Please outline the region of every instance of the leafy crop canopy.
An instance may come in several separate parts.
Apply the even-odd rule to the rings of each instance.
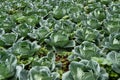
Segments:
[[[0,80],[120,80],[120,0],[0,0]]]

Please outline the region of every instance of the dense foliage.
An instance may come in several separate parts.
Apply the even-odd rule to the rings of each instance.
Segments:
[[[120,80],[120,0],[0,0],[0,80]]]

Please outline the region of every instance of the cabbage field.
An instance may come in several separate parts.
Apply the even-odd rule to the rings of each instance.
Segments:
[[[0,0],[0,80],[120,80],[120,0]]]

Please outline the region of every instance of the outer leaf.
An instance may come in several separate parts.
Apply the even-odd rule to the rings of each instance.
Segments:
[[[19,66],[17,66],[16,69],[16,77],[20,80],[28,80],[28,71],[24,70],[23,67]]]
[[[0,28],[0,36],[4,34],[5,32],[3,28]]]
[[[13,43],[15,44],[11,47],[13,48],[10,48],[12,53],[16,55],[20,55],[26,57],[24,56],[28,57],[33,55],[40,47],[41,46],[38,46],[36,42],[30,43],[32,42],[25,40],[27,41],[18,41],[17,43]]]
[[[96,57],[100,56],[100,49],[93,43],[85,41],[86,42],[83,42],[80,46],[76,46],[74,50],[73,49],[74,54],[76,54],[82,59],[91,59],[91,57],[95,57],[96,55]]]
[[[28,34],[30,37],[38,40],[42,40],[42,39],[46,38],[49,32],[49,28],[45,27],[41,27],[37,29],[33,29],[33,32]]]
[[[52,72],[55,68],[55,54],[51,52],[49,53],[48,54],[48,55],[37,60],[32,63],[32,66],[47,66]]]
[[[80,68],[82,67],[79,63],[75,62],[77,63],[71,63],[70,68],[71,73],[74,79],[75,80],[87,80],[92,79],[90,80],[95,80],[95,78],[93,74],[93,72],[85,72]]]
[[[2,34],[1,40],[7,45],[12,45],[17,39],[18,35],[14,33],[7,33],[3,35]]]
[[[69,65],[70,72],[74,79],[75,80],[90,80],[88,79],[93,80],[98,80],[96,79],[104,80],[108,80],[108,75],[104,69],[100,68],[99,64],[96,62],[94,61],[82,60],[79,62],[74,62],[76,61],[71,62],[70,67]]]
[[[50,75],[52,75],[53,80],[59,80],[60,76],[60,74],[56,72],[54,72]]]
[[[13,30],[13,32],[18,33],[18,35],[23,36],[28,36],[26,35],[32,31],[32,27],[25,23],[24,24],[20,24],[16,26]]]
[[[12,54],[7,54],[7,52],[5,51],[0,51],[0,79],[3,80],[1,79],[6,79],[13,76],[15,73],[15,69],[17,61],[15,56],[11,55]]]
[[[36,66],[32,68],[29,73],[29,80],[52,80],[49,68],[44,66],[39,67],[37,66]]]
[[[53,46],[60,47],[64,47],[69,41],[68,36],[64,34],[62,34],[59,32],[57,33],[55,33],[51,34],[50,39],[46,39],[45,42],[50,45]]]
[[[62,80],[74,80],[70,72],[70,71],[67,72],[62,75]]]
[[[120,54],[114,51],[113,51],[109,53],[108,52],[107,59],[112,62],[112,69],[116,72],[120,74]]]
[[[120,34],[118,33],[112,33],[112,35],[111,33],[109,37],[104,39],[103,42],[105,44],[103,44],[105,48],[107,48],[111,50],[119,50],[120,48]]]

